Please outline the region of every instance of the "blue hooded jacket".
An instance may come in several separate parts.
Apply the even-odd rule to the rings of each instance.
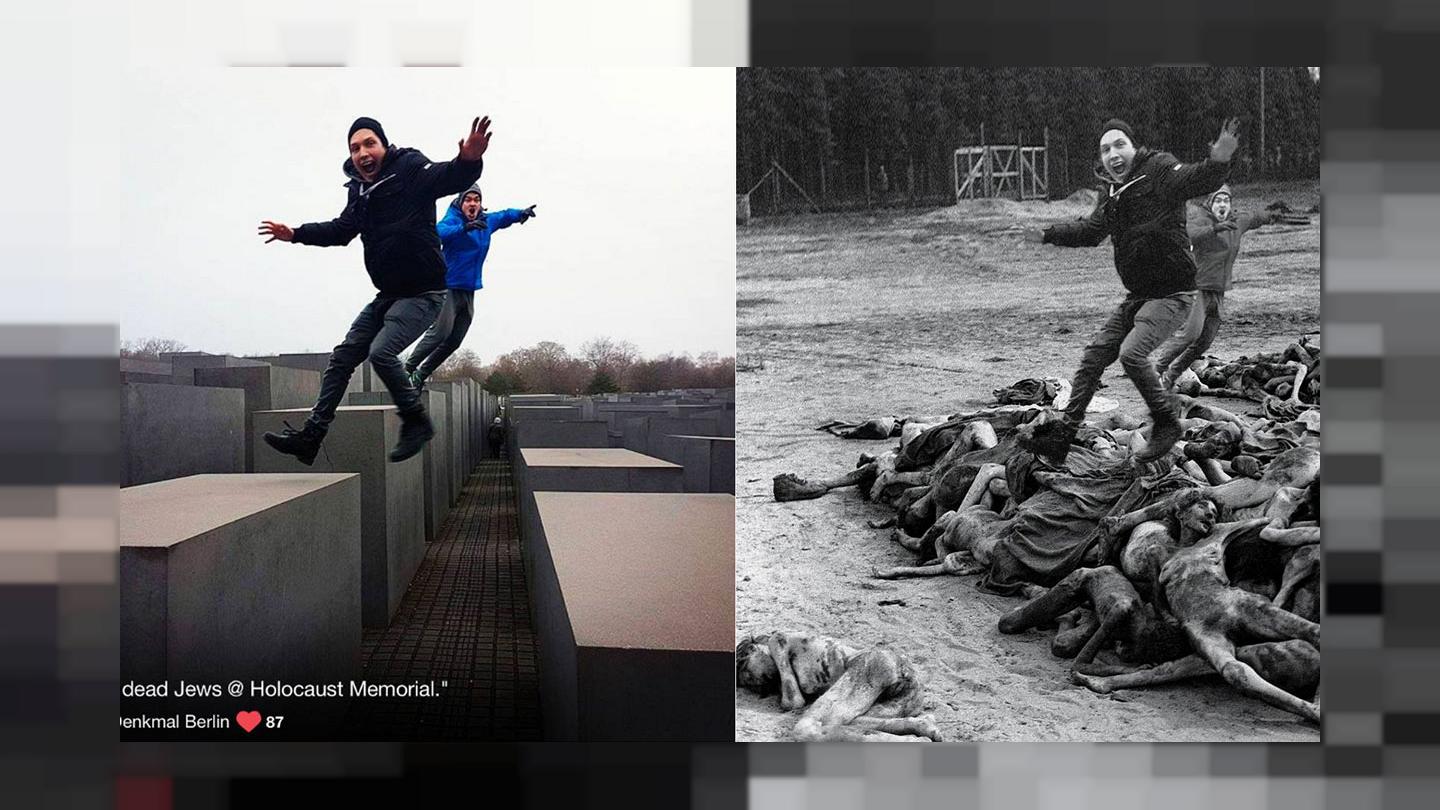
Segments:
[[[449,289],[472,290],[482,289],[482,268],[489,249],[492,232],[526,220],[528,216],[523,209],[510,209],[481,213],[486,227],[465,231],[466,222],[460,206],[466,193],[479,191],[478,185],[471,188],[457,196],[436,228],[442,247],[447,270],[445,286]]]

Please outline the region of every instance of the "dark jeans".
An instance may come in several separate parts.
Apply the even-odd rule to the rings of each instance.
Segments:
[[[474,290],[449,289],[446,295],[444,304],[438,316],[415,348],[406,358],[405,367],[407,371],[419,370],[422,378],[427,378],[461,345],[473,320],[474,310]]]
[[[1163,379],[1175,380],[1196,360],[1203,356],[1212,344],[1223,318],[1224,291],[1200,290],[1200,305],[1193,307],[1181,333],[1170,340],[1161,349],[1156,367]]]
[[[433,322],[443,303],[444,292],[434,291],[411,297],[397,298],[378,296],[363,308],[352,324],[342,343],[333,350],[322,379],[320,395],[308,421],[321,429],[328,429],[342,400],[354,369],[367,359],[391,395],[399,411],[407,414],[423,409],[417,392],[410,384],[397,354],[411,343]]]
[[[1098,386],[1102,372],[1118,358],[1132,382],[1154,416],[1175,416],[1175,397],[1163,389],[1149,355],[1183,323],[1189,312],[1195,295],[1193,291],[1152,299],[1129,296],[1121,302],[1083,353],[1080,366],[1073,379],[1071,398],[1065,410],[1065,419],[1073,425],[1080,425]]]

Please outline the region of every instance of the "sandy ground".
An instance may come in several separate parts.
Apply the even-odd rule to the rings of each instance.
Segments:
[[[978,592],[973,575],[888,582],[869,578],[872,565],[910,564],[913,558],[866,522],[894,512],[862,500],[852,487],[809,502],[775,503],[770,479],[782,471],[820,479],[851,470],[860,451],[880,452],[888,442],[845,441],[813,428],[827,420],[949,414],[993,403],[992,390],[1032,375],[1070,379],[1084,345],[1123,295],[1108,242],[1095,249],[1070,249],[1024,242],[1008,226],[1065,221],[1089,212],[1077,204],[981,200],[945,208],[759,221],[737,232],[737,306],[739,353],[737,631],[800,630],[834,636],[856,646],[887,645],[910,656],[926,678],[928,707],[948,740],[1182,741],[1318,741],[1318,729],[1287,713],[1234,693],[1216,677],[1102,697],[1067,682],[1065,662],[1050,655],[1045,632],[1001,636],[995,621],[1019,601]],[[1224,357],[1282,348],[1297,336],[1320,329],[1319,215],[1308,227],[1274,225],[1245,235],[1225,322],[1211,353]],[[777,699],[737,692],[737,739],[787,739],[795,716],[781,713]],[[1302,211],[1319,201],[1318,182],[1235,189],[1238,210],[1254,210],[1277,198]],[[1106,374],[1102,395],[1139,415],[1144,407],[1117,365]],[[1254,415],[1253,403],[1227,399],[1216,404]]]

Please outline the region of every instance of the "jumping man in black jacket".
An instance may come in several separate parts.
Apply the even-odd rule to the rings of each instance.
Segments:
[[[367,358],[394,400],[403,422],[399,441],[388,457],[398,462],[417,454],[435,433],[416,389],[412,386],[397,355],[420,336],[434,321],[446,297],[446,268],[434,222],[434,200],[462,192],[479,178],[490,137],[488,117],[474,119],[469,135],[460,141],[457,158],[447,162],[432,162],[417,150],[390,144],[379,122],[362,116],[350,126],[348,138],[350,156],[341,167],[349,179],[347,203],[337,219],[291,227],[278,222],[263,221],[258,232],[269,239],[318,246],[346,245],[359,234],[363,243],[365,267],[379,294],[358,314],[343,342],[332,351],[317,402],[303,429],[264,434],[265,442],[280,452],[293,455],[308,466],[314,460],[355,368]]]
[[[1036,450],[1063,462],[1105,369],[1118,358],[1151,412],[1153,426],[1149,440],[1137,459],[1145,462],[1164,456],[1182,435],[1173,395],[1165,390],[1148,356],[1186,320],[1196,291],[1196,265],[1190,253],[1186,225],[1186,200],[1217,190],[1228,176],[1230,159],[1238,144],[1238,119],[1227,121],[1212,146],[1208,160],[1185,165],[1170,154],[1137,147],[1129,125],[1113,118],[1101,127],[1099,178],[1105,183],[1093,212],[1084,220],[1052,226],[1029,235],[1031,239],[1062,246],[1096,246],[1109,235],[1113,242],[1115,265],[1128,294],[1084,351],[1063,419],[1037,430]]]

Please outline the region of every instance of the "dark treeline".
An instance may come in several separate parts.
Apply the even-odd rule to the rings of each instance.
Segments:
[[[1184,161],[1202,158],[1226,116],[1241,117],[1243,127],[1232,180],[1318,178],[1320,145],[1318,80],[1305,66],[1264,70],[1265,158],[1262,165],[1260,147],[1261,69],[1257,68],[740,68],[737,77],[737,191],[749,191],[776,160],[819,206],[828,209],[954,201],[953,150],[983,143],[996,144],[1044,145],[1048,126],[1050,195],[1053,199],[1096,184],[1092,174],[1101,123],[1113,116],[1130,122],[1141,144],[1172,152]],[[806,200],[784,179],[771,176],[751,196],[752,211],[803,210]]]
[[[647,358],[629,341],[599,337],[583,343],[577,356],[570,354],[563,345],[550,341],[542,341],[533,346],[512,350],[487,365],[472,350],[460,349],[435,371],[434,379],[441,380],[469,377],[497,395],[525,393],[596,394],[620,392],[649,392],[688,388],[729,388],[735,386],[735,357],[721,357],[715,352],[703,352],[698,356],[666,354]]]

